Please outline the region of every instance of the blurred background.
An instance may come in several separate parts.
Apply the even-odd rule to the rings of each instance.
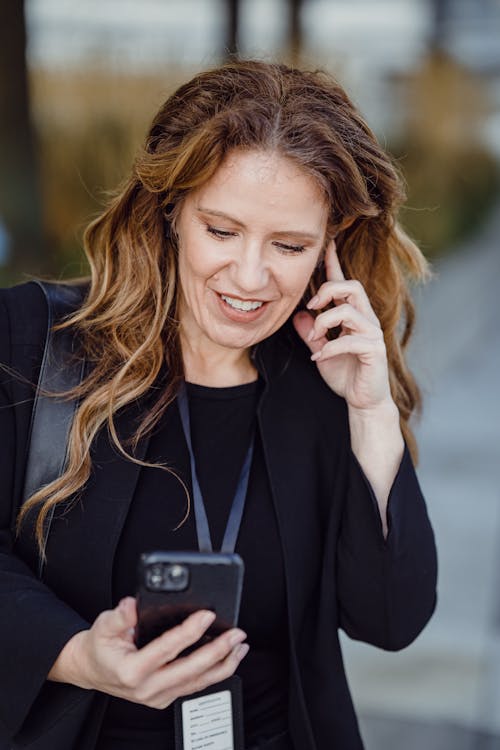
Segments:
[[[397,654],[387,654],[343,638],[348,673],[367,750],[492,750],[500,747],[500,483],[499,471],[500,371],[499,293],[500,273],[500,0],[84,0],[3,0],[0,4],[0,282],[6,286],[34,275],[75,276],[86,272],[81,246],[81,230],[103,205],[107,192],[127,174],[134,154],[156,109],[181,81],[234,53],[328,69],[343,83],[387,149],[396,157],[408,184],[408,201],[400,219],[434,265],[435,277],[425,288],[415,290],[420,324],[409,354],[425,396],[424,416],[416,426],[421,448],[419,472],[438,540],[440,563],[439,606],[431,623],[412,648]]]

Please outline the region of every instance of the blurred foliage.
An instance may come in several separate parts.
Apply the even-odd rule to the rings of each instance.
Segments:
[[[396,156],[407,182],[408,201],[401,214],[401,220],[407,230],[419,244],[427,256],[433,258],[457,247],[478,229],[499,197],[500,189],[500,172],[498,162],[484,147],[481,131],[484,119],[489,113],[488,99],[481,80],[440,52],[428,58],[412,78],[405,82],[407,118],[403,137],[391,144],[391,152]]]
[[[60,278],[84,275],[87,270],[81,239],[84,228],[104,207],[108,196],[129,173],[136,152],[143,139],[150,120],[162,102],[185,76],[185,71],[170,70],[167,76],[136,76],[87,71],[69,74],[37,70],[32,73],[32,100],[39,138],[39,152],[46,233],[54,255],[53,266]]]
[[[467,148],[432,152],[426,143],[401,143],[392,145],[392,153],[400,157],[399,161],[407,182],[408,200],[400,215],[401,221],[407,231],[417,242],[427,257],[434,258],[454,249],[478,230],[487,217],[490,210],[498,199],[500,190],[500,176],[497,161],[485,150],[474,146]]]
[[[86,271],[81,248],[81,235],[86,224],[104,206],[107,192],[115,187],[128,171],[132,160],[133,148],[126,126],[117,120],[103,116],[86,129],[74,132],[61,127],[40,132],[40,156],[46,229],[54,255],[55,264],[63,276],[80,275]]]

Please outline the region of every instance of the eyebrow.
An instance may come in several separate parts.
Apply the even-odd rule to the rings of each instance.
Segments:
[[[308,240],[316,242],[320,241],[321,237],[319,235],[305,231],[285,229],[281,231],[276,231],[271,234],[274,236],[281,236],[285,235],[290,237],[294,237],[298,239]],[[223,218],[230,221],[241,228],[246,228],[242,222],[235,218],[223,212],[207,208],[200,206],[196,206],[197,210],[202,213],[221,218]]]

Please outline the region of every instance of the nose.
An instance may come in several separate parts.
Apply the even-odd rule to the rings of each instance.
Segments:
[[[241,292],[242,296],[250,296],[265,289],[269,285],[270,272],[262,243],[256,240],[248,240],[242,244],[239,254],[233,261],[231,265],[231,272],[232,280],[237,290]]]

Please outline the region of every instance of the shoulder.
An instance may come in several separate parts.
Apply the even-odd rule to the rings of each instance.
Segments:
[[[0,365],[11,372],[15,372],[31,382],[36,382],[46,342],[48,327],[76,309],[82,304],[87,288],[86,284],[43,282],[30,281],[10,288],[0,289]]]
[[[12,332],[21,332],[24,339],[36,341],[41,333],[44,337],[47,325],[47,305],[45,296],[40,286],[35,282],[28,282],[9,288],[0,289],[0,304],[2,308],[1,323],[3,332],[8,323]]]
[[[36,311],[41,308],[46,307],[45,296],[41,287],[36,281],[31,281],[24,283],[15,285],[8,288],[0,288],[0,298],[3,304],[10,309],[20,309],[25,306],[28,306],[30,310]]]
[[[20,349],[25,350],[33,347],[38,348],[44,345],[48,326],[77,309],[82,303],[88,288],[86,283],[79,284],[73,283],[39,282],[32,281],[23,284],[0,290],[0,362],[8,364],[9,359],[8,354]],[[47,303],[50,296],[50,305]]]
[[[30,358],[33,350],[43,349],[47,329],[48,313],[46,300],[42,289],[34,282],[28,282],[20,285],[0,290],[0,363],[12,367],[19,367],[19,360],[26,356]]]

